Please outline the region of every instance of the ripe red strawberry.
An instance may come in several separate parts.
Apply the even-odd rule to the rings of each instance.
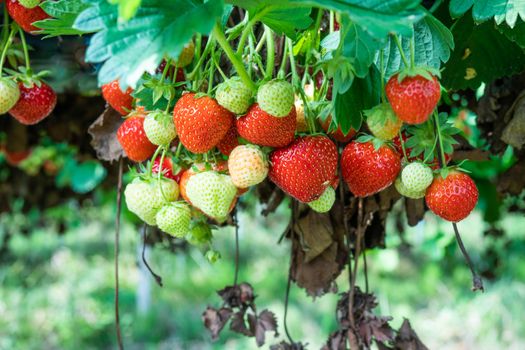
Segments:
[[[117,138],[128,158],[133,161],[138,162],[143,162],[152,156],[157,147],[149,141],[143,127],[145,115],[140,112],[136,112],[131,114],[118,129],[117,134]]]
[[[435,214],[448,221],[454,222],[458,222],[467,217],[474,208],[478,199],[478,191],[474,182],[467,174],[453,170],[444,179],[441,174],[437,176],[426,192],[425,199],[428,206]]]
[[[332,182],[336,176],[338,160],[338,154],[336,145],[327,137],[318,135],[301,137],[285,148],[278,149],[271,153],[270,158],[271,165],[269,176],[272,181],[284,191],[301,202],[310,202],[320,197]]]
[[[352,129],[349,130],[348,134],[343,134],[342,130],[339,126],[336,131],[328,131],[332,119],[330,115],[324,121],[320,121],[321,126],[326,133],[332,138],[337,141],[342,143],[346,143],[350,141],[356,134],[356,130]]]
[[[122,115],[126,115],[132,110],[132,106],[133,98],[130,94],[134,91],[129,87],[124,91],[121,90],[118,79],[111,82],[102,86],[102,96],[110,106]]]
[[[6,0],[7,9],[10,16],[25,32],[31,33],[40,29],[32,25],[32,23],[38,21],[46,19],[50,17],[43,9],[38,6],[33,8],[27,8],[20,4],[18,0]]]
[[[23,83],[19,81],[20,96],[19,100],[9,111],[10,114],[21,123],[27,125],[32,125],[39,122],[48,116],[53,110],[57,101],[57,96],[50,86],[43,82],[34,82],[27,86]]]
[[[217,145],[218,150],[224,155],[229,156],[233,149],[239,145],[237,129],[236,130],[235,124],[232,124],[232,125],[226,134]]]
[[[13,151],[9,151],[6,147],[3,151],[6,161],[6,162],[12,166],[16,166],[20,164],[23,160],[27,159],[31,154],[32,150]]]
[[[296,111],[294,106],[288,115],[282,118],[277,118],[265,112],[255,103],[250,108],[247,113],[236,121],[236,125],[239,135],[250,142],[261,146],[276,147],[282,147],[286,146],[292,142],[294,138],[296,126]]]
[[[419,124],[426,121],[435,108],[440,98],[440,84],[435,76],[430,80],[420,75],[403,77],[400,83],[398,74],[394,74],[389,80],[386,86],[386,93],[389,101],[395,113],[400,119],[409,124]]]
[[[173,113],[174,122],[180,141],[190,152],[197,153],[205,153],[215,147],[226,134],[232,125],[234,118],[233,114],[218,104],[216,100],[208,96],[198,97],[193,93],[187,93],[180,98],[175,106]]]
[[[376,150],[372,142],[361,142],[353,141],[346,146],[343,151],[341,161],[342,174],[345,181],[348,185],[351,192],[358,197],[364,197],[372,195],[379,192],[392,184],[396,178],[401,168],[401,163],[399,154],[394,150],[388,146],[382,145]]]
[[[152,173],[154,174],[158,174],[160,168],[162,173],[164,177],[174,180],[178,183],[180,183],[181,178],[182,174],[185,170],[181,168],[180,167],[178,172],[175,175],[173,169],[174,171],[173,163],[171,159],[167,157],[165,157],[163,161],[162,166],[160,166],[161,157],[159,155],[154,161],[154,162],[152,166]]]

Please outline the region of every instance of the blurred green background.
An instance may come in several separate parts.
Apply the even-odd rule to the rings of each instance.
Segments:
[[[422,340],[431,349],[525,349],[525,263],[522,256],[525,251],[524,217],[509,213],[489,227],[479,210],[458,225],[477,267],[482,271],[491,271],[493,279],[486,281],[486,293],[472,293],[470,275],[455,242],[451,225],[428,213],[424,221],[414,228],[398,225],[404,214],[399,204],[390,215],[387,230],[387,249],[368,251],[370,287],[379,300],[377,313],[394,317],[392,325],[397,328],[406,316]],[[75,201],[46,211],[42,217],[36,213],[27,215],[15,211],[0,215],[0,239],[7,229],[18,233],[9,241],[9,255],[0,257],[0,349],[98,349],[115,348],[113,317],[113,244],[114,193],[97,190],[92,199],[81,206]],[[159,244],[148,251],[150,264],[163,277],[164,288],[157,286],[148,272],[139,264],[142,245],[138,229],[130,220],[124,220],[121,236],[121,318],[126,349],[257,349],[254,339],[244,338],[225,330],[218,341],[212,342],[201,321],[201,315],[207,305],[218,307],[221,302],[215,291],[233,282],[234,235],[231,227],[215,231],[214,246],[224,258],[211,265],[195,246],[173,254]],[[240,213],[240,281],[249,281],[255,289],[258,307],[273,310],[279,318],[279,331],[283,337],[282,319],[289,258],[289,243],[276,244],[290,216],[286,202],[275,213],[264,219],[250,194],[245,200],[246,209]],[[333,293],[314,300],[293,285],[288,325],[293,338],[308,344],[308,349],[319,349],[336,326],[334,307],[339,297]],[[349,288],[345,273],[337,280],[340,292]],[[504,238],[483,233],[489,229],[506,231]],[[281,339],[267,333],[267,348]],[[57,235],[58,222],[65,222],[65,234]],[[500,256],[492,262],[490,256]],[[504,202],[503,206],[517,204]],[[362,278],[357,284],[364,286]]]

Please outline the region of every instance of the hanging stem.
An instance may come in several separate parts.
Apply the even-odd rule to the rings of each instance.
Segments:
[[[215,69],[215,51],[213,46],[211,53],[212,61],[212,62],[210,65],[208,72],[208,81],[207,94],[210,96],[213,88]]]
[[[152,175],[152,169],[154,161],[157,157],[159,153],[163,148],[162,146],[158,146],[148,166],[147,175],[150,176]]]
[[[270,79],[274,76],[273,75],[275,56],[275,45],[272,30],[271,32],[270,28],[265,25],[264,26],[264,30],[266,38],[266,46],[267,56],[265,76],[266,79]]]
[[[7,42],[8,37],[9,33],[9,15],[7,10],[7,6],[3,6],[3,18],[2,37],[2,43],[5,45]]]
[[[120,323],[119,308],[119,245],[120,227],[122,192],[123,159],[122,156],[119,160],[117,190],[116,207],[115,230],[114,255],[114,271],[115,283],[114,302],[115,322],[116,332],[118,347],[121,350],[123,350],[123,342]]]
[[[393,35],[392,37],[393,37],[396,44],[400,53],[400,55],[405,66],[406,67],[408,68],[409,67],[409,63],[405,55],[400,41],[397,35]]]
[[[403,154],[405,161],[408,161],[408,159],[407,155],[404,141],[403,136],[401,131],[400,129],[398,133],[400,141],[400,142],[402,149]]]
[[[385,89],[385,76],[384,57],[384,50],[382,49],[381,48],[379,57],[380,59],[380,63],[381,83],[381,102],[384,103],[386,102]]]
[[[19,27],[19,34],[20,36],[23,49],[25,62],[26,69],[29,70],[30,68],[30,59],[29,57],[27,44],[25,38],[25,34],[23,30]]]
[[[441,167],[447,168],[445,167],[447,167],[445,153],[444,153],[442,137],[441,132],[441,128],[439,120],[439,116],[436,110],[434,112],[434,120],[439,144],[439,148],[441,163]]]
[[[237,286],[238,281],[239,263],[239,229],[237,212],[237,208],[236,207],[233,211],[233,218],[235,229],[235,262],[234,283],[234,287]]]
[[[238,75],[245,84],[247,86],[252,90],[255,91],[256,87],[250,78],[245,68],[243,62],[239,58],[233,51],[224,34],[221,29],[219,24],[215,24],[213,31],[213,35],[229,59],[236,70]]]
[[[287,318],[289,302],[289,298],[291,287],[293,255],[293,238],[295,225],[296,205],[295,201],[292,200],[291,205],[291,216],[290,227],[291,225],[290,234],[290,239],[292,242],[290,246],[290,261],[288,275],[287,285],[285,295],[285,300],[283,321],[285,333],[290,343],[293,344],[295,343],[292,338],[288,329],[287,322]]]
[[[288,61],[288,57],[289,57],[287,53],[289,49],[289,43],[286,37],[284,40],[284,44],[282,52],[282,58],[280,67],[278,72],[277,75],[278,78],[282,79],[285,77],[286,65]]]
[[[161,287],[163,287],[162,278],[162,277],[154,272],[149,265],[145,257],[145,253],[147,238],[147,225],[146,222],[143,226],[142,232],[143,238],[143,247],[141,257],[144,264],[147,268],[148,270],[154,278],[157,284]]]
[[[13,37],[16,31],[17,30],[12,29],[10,32],[8,37],[4,44],[4,48],[3,48],[0,60],[0,76],[2,76],[4,63],[5,63],[5,59],[7,55],[7,52],[9,48],[11,45]]]
[[[458,229],[456,223],[452,223],[455,234],[455,236],[461,251],[464,257],[471,272],[472,276],[472,283],[473,281],[472,291],[480,290],[480,291],[484,292],[483,282],[480,276],[476,272],[470,257],[464,245]]]
[[[413,68],[415,67],[415,35],[412,35],[410,42],[410,67]]]
[[[334,11],[330,11],[329,14],[329,29],[330,33],[334,32],[335,28],[335,15]]]
[[[289,48],[288,53],[290,61],[290,69],[292,76],[292,83],[295,87],[296,86],[300,83],[300,78],[298,74],[296,69],[295,58],[293,53],[293,49],[292,42],[290,38],[286,38],[287,43]]]

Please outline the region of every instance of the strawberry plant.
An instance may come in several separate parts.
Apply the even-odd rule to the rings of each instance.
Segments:
[[[338,327],[327,340],[325,349],[369,349],[374,342],[382,349],[405,349],[386,318],[374,315],[375,297],[357,286],[360,259],[366,260],[365,251],[385,244],[387,215],[397,213],[394,204],[401,201],[410,226],[421,221],[426,210],[449,223],[472,272],[474,291],[484,287],[463,244],[458,226],[475,208],[484,209],[505,194],[519,195],[524,187],[525,145],[521,74],[525,74],[525,7],[510,1],[443,1],[394,0],[390,1],[248,0],[169,1],[43,0],[5,0],[1,39],[0,76],[0,113],[10,115],[4,158],[12,165],[31,164],[26,140],[29,128],[46,128],[67,102],[68,94],[56,94],[57,74],[41,69],[29,57],[39,53],[35,38],[51,40],[55,37],[81,36],[78,66],[88,71],[107,107],[89,127],[93,151],[100,160],[119,163],[113,171],[117,185],[116,244],[117,254],[122,197],[133,220],[144,223],[144,242],[148,226],[155,228],[162,240],[202,246],[204,255],[212,263],[221,257],[212,244],[216,226],[234,226],[236,234],[236,272],[233,285],[219,292],[225,304],[220,309],[208,308],[202,318],[215,339],[229,320],[233,331],[254,338],[258,346],[265,344],[265,332],[277,331],[276,316],[268,310],[256,311],[252,285],[237,282],[239,245],[237,213],[258,196],[266,216],[282,203],[290,204],[290,225],[283,236],[292,244],[287,301],[292,281],[315,297],[329,292],[345,267],[350,275],[348,292],[342,294],[338,306]],[[481,175],[480,166],[505,152],[511,152],[510,160],[488,175]],[[305,349],[305,345],[292,339],[286,327],[286,313],[283,321],[287,339],[271,349]],[[123,348],[119,319],[117,290],[116,328],[119,348]],[[87,108],[69,113],[70,119],[87,112]],[[496,85],[503,78],[505,87]]]

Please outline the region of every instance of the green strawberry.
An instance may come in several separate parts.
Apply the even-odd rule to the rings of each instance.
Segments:
[[[10,79],[4,77],[0,79],[0,114],[7,113],[18,101],[20,97],[20,90],[18,85],[14,80]]]
[[[332,186],[328,186],[322,195],[317,199],[311,202],[307,203],[313,210],[320,213],[324,213],[329,211],[332,207],[335,201],[335,191]]]
[[[284,117],[288,115],[294,105],[294,91],[293,87],[289,82],[282,80],[275,79],[266,83],[259,88],[257,95],[257,101],[261,109],[265,112],[275,117]]]
[[[189,232],[191,219],[191,211],[189,205],[184,202],[173,202],[163,206],[156,215],[157,226],[163,231],[177,238],[182,238]]]
[[[230,207],[236,196],[237,190],[229,175],[220,174],[215,171],[205,171],[191,176],[186,185],[186,195],[193,205],[210,217],[215,219],[220,222],[225,220],[229,212]]]
[[[40,0],[18,0],[19,3],[24,7],[28,9],[31,9],[36,7],[40,4]]]
[[[395,185],[396,190],[402,195],[409,198],[416,199],[422,198],[426,196],[425,195],[426,191],[422,191],[418,192],[408,190],[404,185],[401,179],[400,175],[395,181],[394,185]]]
[[[246,86],[239,77],[234,77],[218,85],[215,97],[219,104],[231,112],[240,115],[245,114],[252,102],[252,92],[249,87]]]
[[[210,241],[212,237],[212,231],[208,224],[204,222],[196,222],[198,223],[193,223],[188,234],[186,235],[186,239],[189,243],[194,245],[198,245],[206,243]]]
[[[367,124],[370,131],[374,136],[385,141],[390,140],[397,136],[403,123],[395,114],[388,103],[383,103],[363,112],[367,118]]]
[[[404,167],[401,173],[401,179],[403,184],[407,190],[411,192],[418,193],[426,190],[428,186],[432,183],[433,179],[433,174],[431,168],[424,164],[420,162],[414,162],[410,163]]]
[[[155,178],[141,177],[137,177],[130,183],[126,187],[124,192],[126,204],[128,209],[149,225],[156,225],[156,215],[162,206],[168,202],[176,200],[179,194],[179,189],[177,183],[173,180],[162,177],[160,182]]]
[[[169,145],[173,139],[177,136],[172,116],[166,112],[160,111],[156,111],[148,114],[144,121],[143,127],[146,135],[150,142],[156,145],[161,146]]]

